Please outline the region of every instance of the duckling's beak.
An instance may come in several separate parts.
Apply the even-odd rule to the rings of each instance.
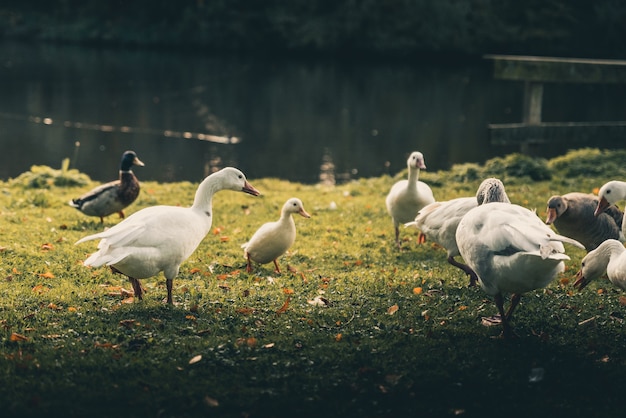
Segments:
[[[307,213],[304,209],[303,207],[298,213],[302,216],[306,218],[310,218],[311,217],[310,214]]]
[[[140,160],[138,159],[140,158],[135,157],[133,161],[133,164],[139,166],[145,166],[145,164]]]
[[[259,196],[260,194],[260,192],[252,186],[249,182],[245,181],[244,187],[242,188],[242,192],[244,192],[250,194],[254,196]]]
[[[598,204],[594,213],[594,216],[598,216],[601,213],[610,205],[608,201],[607,201],[604,197],[599,200]]]
[[[585,278],[581,268],[577,273],[575,277],[575,281],[573,285],[576,288],[580,291],[590,283],[590,280],[587,278]]]
[[[548,208],[547,217],[545,223],[548,225],[552,224],[555,220],[557,218],[557,214],[555,209],[553,208]]]

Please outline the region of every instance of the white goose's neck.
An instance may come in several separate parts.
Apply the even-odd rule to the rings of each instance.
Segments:
[[[613,255],[619,255],[626,250],[622,243],[616,240],[606,241],[600,245],[602,252],[607,258]]]
[[[420,170],[419,168],[415,167],[409,167],[409,169],[408,180],[409,184],[416,184],[419,178]]]

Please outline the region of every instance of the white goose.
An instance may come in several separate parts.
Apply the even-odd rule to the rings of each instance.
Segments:
[[[95,267],[107,265],[115,272],[127,276],[132,284],[136,296],[141,299],[144,292],[139,280],[154,276],[163,271],[166,279],[167,295],[167,303],[172,304],[172,293],[173,279],[178,275],[180,264],[191,255],[210,230],[213,218],[212,205],[213,194],[221,190],[230,190],[241,191],[256,196],[260,194],[246,179],[243,173],[236,168],[228,167],[210,175],[202,181],[196,192],[193,205],[187,208],[161,205],[145,208],[133,214],[120,223],[105,231],[82,238],[76,244],[91,240],[100,239],[98,250],[84,261],[84,265]]]
[[[452,265],[462,270],[470,276],[470,286],[476,285],[478,279],[475,272],[467,265],[455,260],[455,257],[460,255],[456,240],[456,231],[460,221],[467,212],[481,204],[496,202],[510,203],[503,184],[498,178],[488,178],[481,183],[475,197],[463,197],[441,202],[433,202],[420,210],[414,222],[407,223],[406,226],[413,226],[419,229],[429,239],[445,248],[448,256],[447,261]]]
[[[280,217],[278,221],[265,223],[254,233],[250,240],[242,245],[244,249],[244,256],[247,260],[247,271],[252,272],[252,260],[262,265],[273,261],[276,273],[280,273],[280,269],[276,259],[284,254],[295,242],[296,234],[296,227],[293,219],[292,214],[299,214],[307,219],[311,217],[305,210],[302,201],[297,198],[290,198],[285,203],[282,208]]]
[[[585,248],[575,240],[556,233],[537,217],[535,212],[514,204],[495,202],[487,205],[481,205],[469,211],[459,223],[456,234],[456,238],[460,253],[467,264],[476,272],[480,286],[488,294],[493,296],[500,315],[503,327],[503,336],[508,337],[513,336],[509,321],[523,293],[547,286],[564,268],[564,260],[570,259],[564,252],[563,241],[581,248]],[[511,305],[505,314],[503,296],[506,292],[512,294]]]
[[[427,205],[436,201],[431,188],[425,183],[418,180],[420,169],[426,169],[423,154],[418,151],[411,153],[407,161],[408,173],[408,179],[399,181],[394,184],[390,190],[386,198],[386,205],[388,212],[392,218],[395,230],[395,241],[397,246],[400,247],[399,232],[399,225],[413,221],[420,210]],[[419,241],[421,242],[423,237],[421,235]]]
[[[610,206],[618,202],[626,199],[626,182],[613,180],[606,183],[601,187],[598,194],[599,199],[598,205],[594,213],[596,217]],[[626,235],[626,212],[625,210],[622,222],[622,232],[625,237]]]
[[[606,274],[610,282],[621,289],[626,291],[626,249],[620,241],[613,239],[609,239],[600,244],[595,250],[589,252],[583,259],[581,263],[581,268],[577,274],[574,286],[581,290],[593,280]]]

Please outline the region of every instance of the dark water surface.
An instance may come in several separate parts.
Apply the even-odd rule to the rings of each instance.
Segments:
[[[69,157],[73,166],[99,181],[116,179],[120,156],[125,149],[134,149],[147,166],[134,170],[141,180],[198,182],[212,170],[229,164],[241,168],[249,178],[273,177],[313,184],[329,166],[337,179],[378,176],[385,173],[395,173],[404,168],[407,155],[416,149],[423,152],[429,170],[448,169],[453,163],[479,162],[514,151],[517,147],[491,146],[485,125],[521,121],[522,83],[492,80],[489,64],[447,65],[428,63],[342,62],[310,62],[239,56],[217,56],[156,51],[142,51],[12,43],[0,43],[0,179],[12,178],[38,164],[59,168],[63,159]],[[587,121],[626,120],[626,89],[622,86],[587,85],[547,85],[544,92],[544,121]],[[553,145],[533,151],[548,158],[566,152],[567,145]],[[231,143],[210,142],[214,139]]]

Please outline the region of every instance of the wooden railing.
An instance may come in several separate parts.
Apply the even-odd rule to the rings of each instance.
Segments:
[[[626,61],[525,56],[495,55],[486,55],[485,58],[493,61],[493,78],[524,82],[524,97],[522,123],[498,124],[488,124],[491,143],[497,145],[519,144],[522,151],[526,150],[529,144],[549,141],[562,140],[579,143],[583,145],[593,145],[594,139],[601,138],[605,142],[613,142],[617,144],[626,144],[626,121],[590,122],[542,122],[543,87],[545,83],[603,83],[607,84],[626,83]]]

